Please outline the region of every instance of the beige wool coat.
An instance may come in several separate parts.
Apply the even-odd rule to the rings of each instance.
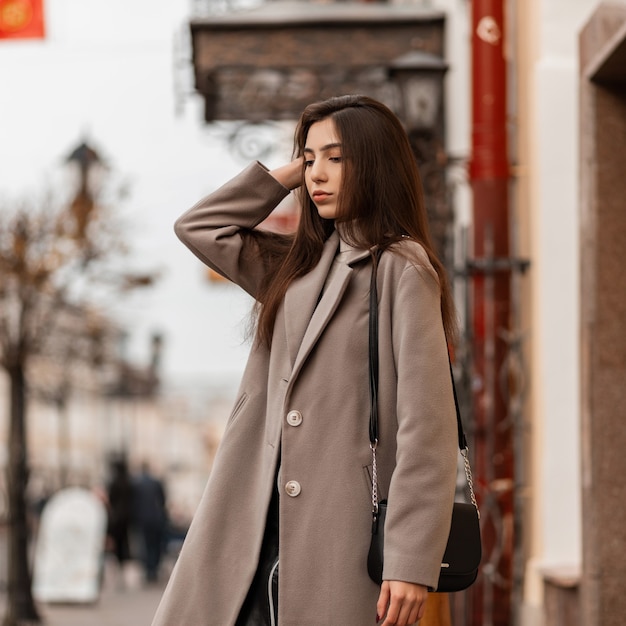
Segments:
[[[271,349],[253,346],[239,392],[204,493],[152,626],[229,626],[234,624],[255,572],[278,462],[280,498],[279,626],[374,626],[379,588],[367,577],[366,562],[371,530],[371,456],[368,433],[368,304],[371,258],[367,250],[350,249],[325,286],[340,241],[336,230],[325,244],[320,262],[310,273],[292,282],[277,316]],[[380,358],[378,478],[380,496],[388,499],[384,577],[436,586],[449,529],[455,486],[457,450],[455,414],[437,276],[421,246],[407,239],[382,255],[378,272]],[[255,162],[231,181],[192,207],[176,224],[177,235],[203,262],[255,296],[265,271],[255,249],[239,233],[240,228],[255,228],[289,192]]]

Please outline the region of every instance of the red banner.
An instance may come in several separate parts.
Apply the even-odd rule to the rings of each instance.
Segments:
[[[44,21],[43,0],[0,0],[0,39],[40,39],[45,37]]]

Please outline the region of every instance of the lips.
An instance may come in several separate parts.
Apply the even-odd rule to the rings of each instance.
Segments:
[[[329,197],[330,197],[330,193],[323,191],[320,190],[318,191],[313,192],[312,197],[314,201],[319,202],[323,201]]]

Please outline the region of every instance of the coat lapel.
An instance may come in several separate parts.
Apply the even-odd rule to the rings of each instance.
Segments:
[[[319,262],[311,272],[293,281],[285,294],[284,303],[284,313],[288,350],[291,363],[294,363],[308,325],[315,310],[319,296],[339,245],[339,236],[335,230],[326,242]]]
[[[339,242],[337,233],[334,233],[326,244],[320,261],[313,271],[292,284],[285,297],[285,316],[287,328],[287,338],[290,357],[293,365],[292,379],[295,377],[339,305],[350,279],[353,264],[369,256],[369,251],[352,249],[346,257],[345,262],[339,264],[332,279],[325,287],[323,297],[317,302],[333,262]]]

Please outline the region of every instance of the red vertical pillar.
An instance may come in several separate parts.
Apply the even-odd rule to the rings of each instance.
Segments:
[[[473,387],[474,426],[473,461],[479,488],[478,494],[482,517],[483,549],[482,576],[470,593],[472,624],[478,626],[509,626],[512,622],[511,600],[513,548],[513,484],[514,463],[513,430],[508,416],[507,388],[508,380],[505,371],[507,346],[502,333],[510,328],[509,193],[509,168],[507,130],[507,71],[504,53],[504,0],[472,0],[472,152],[470,171],[473,199],[473,262],[469,263],[472,271]]]

